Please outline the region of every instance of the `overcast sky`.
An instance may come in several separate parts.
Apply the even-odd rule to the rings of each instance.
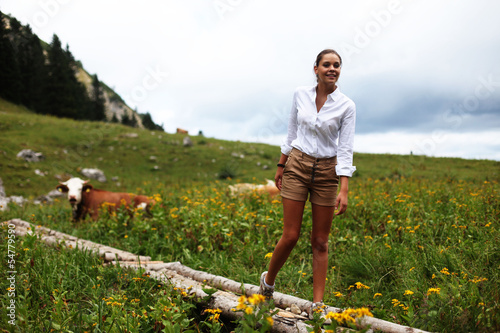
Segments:
[[[368,0],[346,1],[322,0],[274,0],[143,0],[0,0],[0,10],[31,26],[35,33],[48,43],[55,33],[90,74],[95,74],[141,113],[147,112],[171,134],[179,126],[195,136],[201,130],[205,136],[222,139],[261,142],[280,145],[285,135],[293,91],[298,86],[315,84],[313,66],[316,55],[324,48],[334,48],[342,55],[344,64],[339,82],[339,89],[357,104],[356,152],[405,154],[500,159],[500,0]]]

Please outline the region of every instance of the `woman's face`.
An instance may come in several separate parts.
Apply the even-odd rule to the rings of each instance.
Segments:
[[[341,65],[340,58],[336,54],[332,53],[328,53],[323,56],[320,61],[319,66],[315,66],[314,69],[318,79],[318,83],[323,83],[329,85],[336,84],[340,75],[341,69]]]

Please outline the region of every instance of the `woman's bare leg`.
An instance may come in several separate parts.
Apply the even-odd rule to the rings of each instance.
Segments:
[[[284,220],[283,233],[274,250],[269,266],[267,275],[265,280],[267,284],[274,285],[275,280],[278,273],[286,261],[299,238],[305,204],[303,201],[298,201],[282,198],[283,208],[283,218]]]
[[[313,225],[311,238],[311,242],[313,254],[313,302],[321,302],[323,299],[326,283],[326,279],[328,267],[328,240],[334,213],[334,207],[326,206],[321,206],[312,204],[312,209]]]

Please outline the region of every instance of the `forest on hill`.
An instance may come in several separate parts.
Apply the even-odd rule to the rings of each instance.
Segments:
[[[123,113],[118,118],[116,114],[106,117],[105,85],[99,81],[97,74],[92,75],[91,86],[87,87],[77,79],[77,73],[83,69],[81,62],[77,61],[71,52],[68,44],[64,49],[58,36],[54,34],[50,45],[38,38],[29,25],[23,26],[17,19],[0,12],[0,97],[17,104],[23,105],[36,113],[79,120],[119,122],[125,125],[163,131],[163,127],[154,123],[149,113],[138,114],[138,119],[132,114]],[[114,91],[111,97],[125,104]]]

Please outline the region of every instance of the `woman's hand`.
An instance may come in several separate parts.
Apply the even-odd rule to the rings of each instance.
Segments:
[[[277,188],[281,191],[282,187],[282,182],[283,172],[284,168],[280,167],[279,166],[276,172],[275,179],[275,184]]]
[[[336,215],[340,215],[344,213],[347,209],[348,203],[348,196],[346,191],[340,191],[338,195],[337,196],[335,207],[335,210],[339,209],[338,210],[335,214]]]
[[[339,209],[338,210],[335,214],[336,215],[340,215],[344,213],[347,209],[348,203],[348,187],[349,177],[344,176],[340,176],[340,190],[337,196],[336,202],[335,205],[335,210]]]
[[[284,170],[284,168],[280,166],[278,166],[275,177],[275,184],[277,188],[281,191],[282,187],[282,181]],[[282,153],[280,159],[278,163],[279,164],[285,165],[286,162],[289,156]]]

